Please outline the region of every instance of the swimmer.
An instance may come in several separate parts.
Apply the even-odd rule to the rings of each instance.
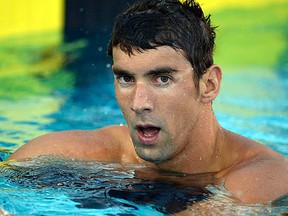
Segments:
[[[207,173],[213,173],[216,178],[223,180],[225,188],[241,201],[248,203],[268,203],[288,193],[288,166],[286,157],[257,142],[222,128],[216,118],[212,108],[212,103],[219,93],[222,75],[221,67],[213,62],[213,56],[215,36],[215,27],[211,26],[210,16],[205,16],[199,4],[191,0],[187,0],[182,3],[177,0],[143,0],[134,4],[116,18],[108,50],[109,55],[113,58],[114,83],[117,100],[127,123],[125,126],[116,125],[89,131],[69,131],[50,133],[34,139],[23,146],[10,156],[9,160],[24,160],[43,155],[51,155],[78,160],[111,161],[122,163],[143,163],[158,169],[192,174]]]

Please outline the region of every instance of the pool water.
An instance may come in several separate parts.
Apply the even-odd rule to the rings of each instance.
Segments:
[[[56,213],[63,215],[63,213],[79,214],[83,213],[92,214],[118,214],[145,215],[149,214],[161,215],[165,213],[173,213],[185,208],[186,205],[204,199],[208,196],[208,190],[198,183],[194,183],[194,187],[187,185],[187,182],[193,180],[193,176],[191,177],[180,175],[175,175],[167,173],[159,174],[151,178],[151,174],[156,172],[147,167],[128,164],[124,165],[113,163],[88,162],[84,163],[72,161],[67,161],[46,157],[40,159],[34,160],[27,163],[14,163],[8,167],[2,168],[2,177],[6,179],[2,184],[6,189],[2,194],[1,200],[6,208],[13,212],[20,212],[24,214],[47,214],[52,215]]]
[[[287,197],[269,205],[246,205],[236,200],[223,188],[222,183],[212,178],[211,174],[195,175],[188,175],[156,171],[152,169],[141,165],[98,162],[78,162],[49,157],[42,157],[23,162],[5,162],[6,158],[24,143],[37,136],[50,132],[62,130],[77,129],[91,130],[112,124],[126,124],[117,104],[113,88],[113,79],[110,60],[104,58],[100,61],[88,60],[79,63],[81,70],[75,71],[68,67],[61,68],[48,75],[31,74],[0,77],[0,162],[0,208],[17,215],[167,215],[186,210],[191,215],[208,215],[212,212],[218,215],[271,215],[288,214],[288,201]],[[223,68],[223,80],[220,95],[213,104],[215,112],[222,126],[233,131],[258,141],[288,157],[287,141],[288,137],[288,68],[284,65],[279,68],[254,66],[248,67]]]
[[[0,178],[1,198],[0,196],[1,207],[10,213],[24,215],[146,215],[170,215],[185,210],[192,215],[208,215],[212,213],[219,215],[262,215],[276,215],[287,211],[287,200],[277,204],[267,206],[259,205],[245,205],[233,199],[229,193],[221,186],[221,182],[216,186],[211,185],[218,182],[210,174],[190,175],[155,171],[148,167],[132,164],[121,165],[116,163],[98,162],[80,162],[64,160],[50,157],[42,157],[26,162],[18,162],[2,165]],[[186,208],[190,204],[198,207]],[[205,200],[205,207],[202,205]]]

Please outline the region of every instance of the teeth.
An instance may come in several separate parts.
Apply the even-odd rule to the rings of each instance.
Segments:
[[[149,137],[154,135],[154,133],[145,133],[142,135]]]
[[[139,127],[138,129],[140,133],[141,131],[142,136],[144,136],[148,138],[149,136],[149,138],[154,136],[158,133],[159,129],[155,127]]]

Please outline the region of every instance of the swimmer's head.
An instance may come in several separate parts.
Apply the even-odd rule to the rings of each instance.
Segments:
[[[182,50],[185,56],[192,66],[194,70],[194,80],[197,87],[199,80],[205,72],[205,70],[213,64],[213,56],[215,36],[215,27],[211,27],[210,16],[205,17],[200,5],[192,0],[181,1],[177,0],[141,0],[134,4],[116,18],[110,42],[108,48],[108,54],[112,56],[113,47],[119,46],[121,50],[131,55],[135,51],[140,51],[156,48],[160,46],[169,46],[177,50]]]

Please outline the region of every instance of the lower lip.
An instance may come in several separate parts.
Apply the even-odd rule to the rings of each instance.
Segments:
[[[137,134],[139,139],[142,144],[152,145],[157,143],[156,142],[156,141],[159,135],[160,130],[156,133],[151,136],[144,136],[144,134],[140,131],[137,130]]]

